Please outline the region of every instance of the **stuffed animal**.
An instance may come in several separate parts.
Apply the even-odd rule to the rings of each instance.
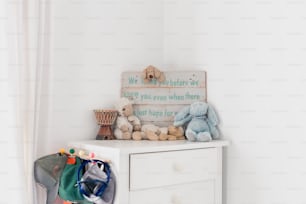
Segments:
[[[164,73],[159,70],[155,67],[151,65],[149,66],[143,70],[143,72],[142,77],[145,83],[147,83],[153,80],[154,79],[155,79],[159,82],[163,82],[165,81],[165,77]]]
[[[175,127],[174,125],[170,125],[168,128],[168,133],[169,137],[168,140],[183,140],[185,139],[184,132],[183,126],[182,128],[181,126]]]
[[[168,132],[167,128],[159,128],[158,126],[151,124],[146,124],[141,127],[142,137],[141,139],[155,140],[154,141],[162,139],[163,140],[167,140],[163,138],[166,138],[167,136],[167,132]]]
[[[216,113],[212,106],[204,102],[195,102],[189,106],[184,108],[176,114],[174,121],[174,126],[178,127],[188,123],[187,128],[185,134],[188,140],[193,141],[204,141],[202,142],[210,141],[213,139],[219,139],[220,134],[217,128],[219,121]]]
[[[172,125],[168,127],[159,127],[153,124],[146,124],[142,126],[141,131],[141,138],[139,138],[139,139],[158,140],[164,141],[165,140],[176,140],[185,139],[184,135],[184,131],[182,127],[176,127]]]
[[[117,139],[123,139],[127,140],[132,138],[136,140],[140,137],[141,137],[141,131],[140,133],[141,128],[141,124],[139,119],[137,116],[133,115],[133,108],[132,103],[129,99],[125,98],[121,98],[117,103],[115,106],[116,110],[118,111],[118,115],[115,126],[114,134]]]

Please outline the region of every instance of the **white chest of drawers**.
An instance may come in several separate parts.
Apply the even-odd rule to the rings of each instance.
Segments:
[[[73,147],[77,150],[85,150],[89,152],[93,152],[99,157],[112,161],[112,165],[116,172],[117,182],[117,187],[115,204],[222,204],[222,148],[228,145],[228,141],[215,141],[206,143],[182,141],[134,141],[110,140],[106,141],[96,140],[69,143],[69,147]]]

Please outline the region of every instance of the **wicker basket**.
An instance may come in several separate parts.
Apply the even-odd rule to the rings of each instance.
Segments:
[[[97,110],[94,110],[95,115],[98,125],[112,125],[116,119],[118,112],[115,110],[99,109],[95,109]]]
[[[98,109],[94,110],[95,115],[98,125],[100,125],[100,129],[97,135],[96,139],[99,140],[110,140],[115,139],[112,130],[112,126],[115,121],[117,117],[118,112],[116,110],[104,109]]]

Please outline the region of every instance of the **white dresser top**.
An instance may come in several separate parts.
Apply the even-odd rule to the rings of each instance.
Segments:
[[[71,142],[67,145],[70,147],[74,147],[80,149],[89,149],[93,151],[98,151],[99,147],[113,151],[118,151],[122,153],[140,153],[149,152],[164,151],[183,150],[203,148],[221,147],[229,145],[229,141],[223,140],[215,140],[211,142],[191,142],[186,140],[170,141],[152,141],[144,140],[140,141],[128,140],[85,140],[83,141]]]

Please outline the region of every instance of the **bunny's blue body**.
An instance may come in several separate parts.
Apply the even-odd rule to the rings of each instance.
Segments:
[[[195,102],[189,106],[184,108],[176,114],[174,122],[174,126],[180,126],[184,125],[188,122],[187,128],[185,134],[188,140],[193,141],[210,141],[213,139],[218,139],[220,134],[217,128],[219,121],[215,112],[213,108],[208,104],[204,102]]]

